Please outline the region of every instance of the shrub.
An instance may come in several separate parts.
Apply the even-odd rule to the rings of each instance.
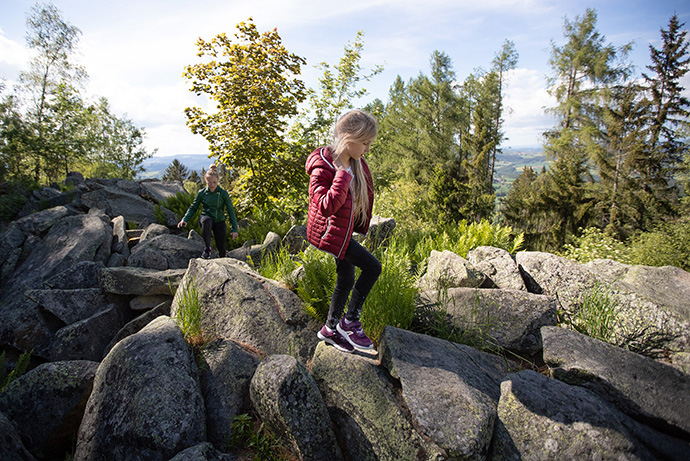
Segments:
[[[673,265],[690,272],[690,221],[666,223],[660,226],[654,231],[637,235],[631,239],[630,248],[632,263],[653,266]]]
[[[413,321],[415,309],[415,299],[418,293],[415,283],[415,278],[411,270],[411,260],[408,247],[393,239],[387,247],[378,249],[375,254],[381,263],[382,271],[365,302],[361,316],[363,328],[373,340],[378,341],[385,326],[389,325],[408,330]]]
[[[330,300],[335,286],[336,278],[336,270],[334,257],[313,247],[309,247],[298,255],[298,259],[302,263],[303,271],[297,289],[297,293],[305,304],[305,311],[313,317],[325,323],[327,317],[330,304]]]
[[[572,242],[564,245],[564,256],[569,259],[582,263],[598,259],[611,259],[619,262],[628,264],[632,262],[632,257],[630,249],[622,242],[619,241],[595,227],[583,229],[580,237],[574,237]]]

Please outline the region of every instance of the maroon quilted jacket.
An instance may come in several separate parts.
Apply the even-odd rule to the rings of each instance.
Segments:
[[[311,153],[306,162],[306,171],[310,175],[308,220],[307,227],[307,238],[310,243],[320,249],[332,254],[339,259],[343,259],[353,232],[366,234],[371,220],[373,203],[373,182],[368,166],[362,157],[361,161],[366,177],[369,194],[369,209],[367,218],[365,223],[354,222],[352,200],[350,185],[352,177],[348,172],[335,169],[330,147],[316,149]]]

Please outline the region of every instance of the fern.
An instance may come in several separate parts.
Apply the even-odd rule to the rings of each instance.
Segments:
[[[28,369],[30,362],[32,351],[22,353],[19,358],[13,370],[8,374],[5,354],[4,350],[0,356],[0,393],[5,391],[10,383],[21,376],[25,374]]]

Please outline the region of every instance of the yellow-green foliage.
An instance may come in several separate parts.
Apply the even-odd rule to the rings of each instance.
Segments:
[[[187,342],[195,346],[201,345],[205,342],[201,323],[201,307],[199,301],[197,289],[196,280],[192,279],[183,284],[181,297],[178,300],[178,307],[177,320],[180,327]]]

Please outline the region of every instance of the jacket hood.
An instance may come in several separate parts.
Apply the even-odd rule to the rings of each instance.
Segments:
[[[328,147],[320,147],[312,152],[309,156],[306,162],[305,167],[307,174],[311,175],[312,171],[317,168],[327,168],[335,171],[335,167],[333,164],[333,159],[331,153],[331,149]]]

